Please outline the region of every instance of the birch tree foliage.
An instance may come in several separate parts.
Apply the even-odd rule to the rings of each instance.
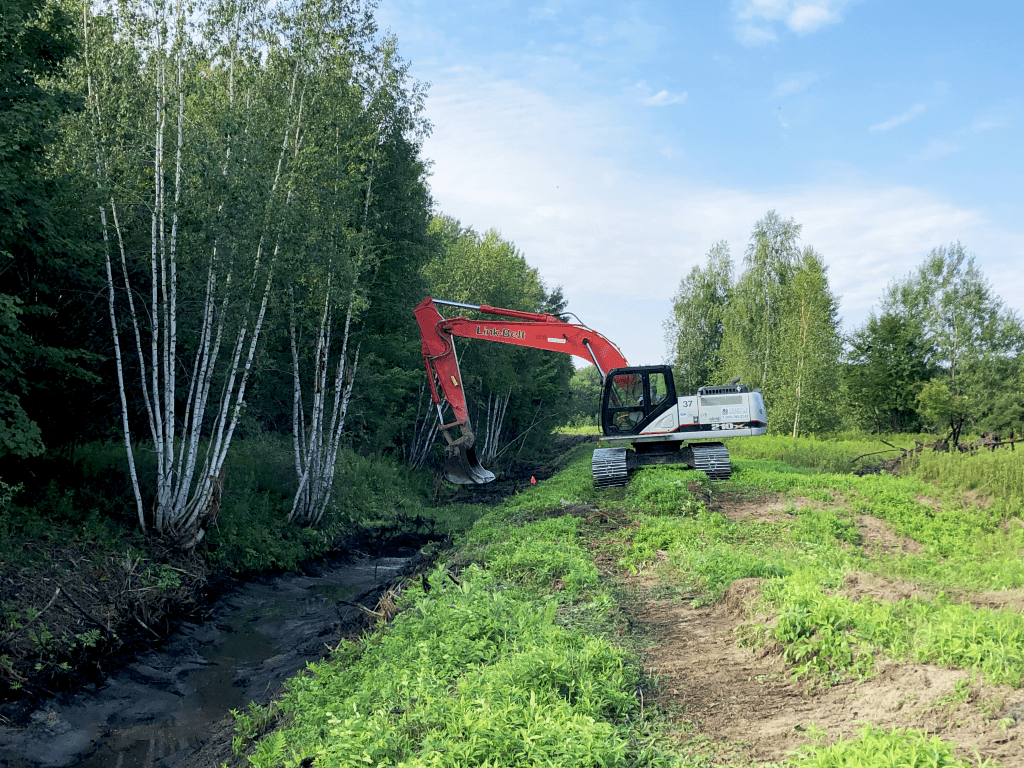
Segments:
[[[827,280],[827,270],[820,256],[810,247],[804,247],[789,284],[789,290],[784,298],[781,322],[782,330],[777,356],[773,360],[772,377],[775,383],[774,409],[770,420],[780,432],[785,428],[794,438],[802,434],[834,431],[841,423],[840,357],[842,350],[842,340],[839,332],[838,301],[832,293]]]
[[[720,350],[724,328],[723,321],[732,286],[732,266],[728,243],[720,240],[712,246],[706,257],[706,266],[695,265],[681,283],[673,299],[673,314],[665,323],[666,341],[673,366],[676,388],[680,394],[695,393],[699,387],[714,383],[715,376],[722,364]]]
[[[921,324],[926,340],[933,347],[937,366],[948,379],[948,385],[954,394],[963,394],[1000,359],[1015,358],[1024,348],[1024,333],[1019,319],[993,291],[974,259],[960,243],[956,242],[947,247],[935,247],[917,270],[888,287],[882,301],[883,311],[901,315]]]
[[[780,350],[782,328],[780,321],[784,313],[785,299],[801,253],[797,245],[802,227],[792,219],[784,220],[773,211],[769,211],[754,227],[743,262],[745,268],[737,281],[723,318],[720,379],[730,379],[737,376],[752,389],[762,388],[768,405],[775,393],[777,383],[769,376]]]
[[[352,46],[351,31],[346,32],[345,46],[337,46],[335,55],[322,63],[323,88],[333,96],[317,101],[306,130],[306,149],[300,175],[312,186],[308,204],[317,211],[311,227],[308,209],[296,219],[294,250],[304,269],[287,285],[293,380],[293,440],[298,487],[289,518],[311,524],[321,521],[331,497],[337,460],[359,366],[362,341],[358,337],[358,322],[368,305],[377,272],[390,253],[388,234],[377,231],[381,219],[376,215],[383,188],[385,205],[402,209],[401,198],[388,189],[393,181],[394,144],[415,142],[422,127],[422,105],[417,85],[408,82],[406,66],[398,59],[393,40],[385,39],[381,45],[372,45],[372,25],[365,26],[364,46]],[[305,311],[297,311],[297,303],[306,304]]]
[[[718,378],[724,380],[739,377],[742,383],[763,392],[771,431],[793,434],[828,431],[839,425],[841,395],[839,388],[841,341],[838,331],[837,301],[829,289],[825,265],[813,248],[798,248],[801,226],[770,211],[755,226],[744,260],[744,270],[733,288],[723,316],[723,330]]]
[[[343,32],[357,22],[343,5],[277,7],[227,0],[206,5],[144,0],[86,7],[82,22],[86,50],[80,75],[88,104],[80,133],[87,141],[102,199],[96,222],[106,246],[110,316],[122,404],[122,422],[140,525],[193,547],[216,516],[228,449],[240,418],[282,252],[288,244],[289,213],[300,203],[300,179],[296,171],[303,147],[306,109],[322,94],[316,88],[317,65],[338,47],[337,37],[317,33],[325,28]],[[131,405],[137,405],[156,458],[156,478],[140,482],[133,454],[139,431]]]
[[[1021,379],[1024,348],[1024,328],[1018,316],[1006,307],[961,243],[934,248],[918,269],[888,287],[882,299],[882,310],[920,326],[924,342],[931,351],[935,377],[946,385],[953,396],[966,397],[971,407],[971,416],[981,427],[1001,429],[1016,424],[1021,410],[1013,383]]]

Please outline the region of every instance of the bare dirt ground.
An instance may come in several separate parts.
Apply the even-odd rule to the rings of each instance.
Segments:
[[[959,745],[962,756],[998,760],[1007,768],[1024,768],[1024,690],[988,685],[967,672],[926,665],[881,661],[872,677],[817,690],[792,679],[777,647],[743,648],[737,644],[737,627],[751,620],[759,592],[759,579],[737,580],[718,605],[694,608],[676,596],[666,598],[663,577],[655,570],[625,577],[628,585],[639,597],[632,616],[634,627],[652,643],[645,651],[645,671],[657,680],[655,699],[677,721],[683,731],[716,753],[716,760],[734,764],[780,760],[811,739],[811,725],[828,733],[829,740],[853,736],[864,725],[917,728]],[[854,599],[867,595],[879,600],[896,600],[925,592],[919,586],[857,572],[848,576],[844,591]],[[858,521],[866,552],[915,551],[917,542],[894,535],[880,519],[865,517]],[[730,504],[727,500],[719,510],[732,519],[778,520],[788,513],[777,497]],[[1022,610],[1021,594],[1017,591],[964,596],[973,602]]]

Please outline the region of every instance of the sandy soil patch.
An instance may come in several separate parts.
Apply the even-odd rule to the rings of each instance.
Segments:
[[[658,681],[653,696],[689,732],[701,733],[731,760],[779,761],[807,742],[809,725],[825,730],[831,738],[852,737],[863,724],[919,728],[958,745],[963,756],[999,760],[1008,768],[1024,768],[1024,692],[1001,686],[990,686],[965,671],[879,660],[875,675],[864,681],[848,681],[823,690],[792,679],[777,646],[752,649],[737,646],[737,628],[749,619],[759,593],[759,578],[736,581],[718,605],[694,608],[677,597],[667,598],[656,568],[637,576],[625,575],[626,581],[641,597],[631,610],[631,625],[652,642],[644,653],[645,670]],[[917,585],[858,571],[848,576],[842,591],[853,599],[868,597],[889,602],[928,594]],[[868,553],[920,552],[919,543],[896,535],[879,519],[864,515],[858,522]],[[789,503],[770,497],[738,503],[735,509],[721,509],[730,519],[775,520]],[[1023,606],[1024,591],[982,593],[971,598],[999,607]]]
[[[891,531],[886,522],[871,515],[862,515],[856,523],[863,540],[863,549],[866,557],[875,557],[900,553],[918,554],[923,550],[920,543],[908,537],[898,535]]]
[[[791,511],[795,507],[804,506],[810,502],[803,500],[803,505],[798,501],[791,501],[776,495],[754,499],[730,499],[713,505],[712,509],[723,514],[731,521],[778,522],[793,520],[794,516]]]
[[[977,607],[986,607],[998,610],[1005,610],[1024,614],[1024,589],[1017,589],[997,590],[985,591],[971,594],[966,598],[971,604]]]
[[[854,601],[867,597],[879,601],[894,602],[915,597],[923,599],[931,596],[928,591],[913,583],[890,579],[879,575],[865,572],[852,572],[847,575],[841,592]]]
[[[852,737],[866,721],[879,726],[917,727],[960,745],[963,756],[978,754],[1002,761],[1007,768],[1024,768],[1024,730],[1011,715],[1024,719],[1024,692],[971,681],[971,673],[932,666],[881,661],[878,674],[862,682],[853,681],[815,692],[792,680],[775,648],[746,649],[736,645],[736,628],[743,622],[750,603],[757,593],[757,578],[737,581],[719,605],[693,609],[681,601],[647,600],[634,618],[640,631],[655,643],[645,654],[645,670],[659,681],[654,697],[684,725],[752,761],[779,761],[807,741],[807,729],[812,723],[833,737]]]

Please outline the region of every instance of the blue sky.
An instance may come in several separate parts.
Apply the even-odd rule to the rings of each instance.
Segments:
[[[540,2],[381,0],[377,21],[395,34],[414,78],[430,83],[426,114],[435,127],[424,151],[433,164],[430,182],[437,209],[481,231],[494,227],[517,245],[550,285],[563,285],[571,312],[618,343],[633,364],[659,363],[667,356],[662,326],[680,281],[717,240],[727,240],[738,270],[754,223],[770,209],[803,225],[802,242],[823,254],[846,331],[862,323],[888,283],[915,268],[932,248],[961,240],[1009,307],[1024,310],[1024,6],[1016,3],[895,2],[891,0],[746,0],[696,3],[544,1]]]

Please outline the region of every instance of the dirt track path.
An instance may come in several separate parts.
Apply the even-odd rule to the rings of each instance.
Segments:
[[[808,741],[811,724],[828,732],[831,741],[840,735],[851,737],[867,721],[879,727],[914,727],[958,744],[964,757],[980,756],[1000,761],[1008,768],[1024,768],[1024,691],[972,682],[970,673],[927,665],[880,662],[877,674],[862,682],[848,682],[815,692],[791,680],[778,648],[739,648],[735,629],[749,619],[750,606],[758,594],[758,578],[736,581],[721,603],[692,609],[687,601],[663,598],[665,585],[656,571],[625,576],[627,584],[640,598],[632,609],[634,627],[652,643],[644,652],[646,672],[657,679],[656,702],[668,711],[685,732],[699,734],[720,760],[735,763],[779,760]],[[856,593],[898,597],[918,591],[916,585],[896,583],[857,573],[847,581]],[[777,514],[775,500],[767,498],[760,503],[743,502],[744,511],[722,509],[731,519],[748,515],[759,520]],[[963,680],[970,686],[966,700],[957,695],[957,682]],[[866,537],[865,546],[876,546],[892,533],[878,530],[878,542]]]

